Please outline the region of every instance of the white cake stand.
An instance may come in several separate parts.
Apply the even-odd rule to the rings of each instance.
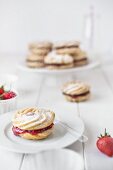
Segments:
[[[89,59],[89,64],[79,67],[64,69],[50,70],[46,68],[29,68],[27,67],[25,62],[23,62],[18,65],[18,69],[21,71],[23,71],[30,74],[31,73],[38,74],[36,75],[44,77],[44,79],[47,79],[46,83],[53,86],[54,85],[63,84],[61,83],[71,80],[75,79],[74,78],[75,74],[83,71],[88,71],[95,68],[100,65],[99,61],[98,61],[95,59]]]

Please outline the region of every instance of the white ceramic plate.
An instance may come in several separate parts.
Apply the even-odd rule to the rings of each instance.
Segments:
[[[76,72],[81,71],[92,69],[96,67],[100,64],[99,61],[95,60],[97,59],[91,59],[93,60],[89,60],[89,64],[79,67],[66,69],[51,70],[44,68],[29,68],[27,67],[25,62],[22,63],[18,65],[18,67],[19,69],[27,72],[37,73],[48,74],[52,74],[50,75],[55,74],[61,74],[59,75],[66,73],[72,73]]]
[[[69,124],[67,121],[66,123],[70,126],[76,129],[77,132],[79,132],[79,136],[77,133],[77,136],[73,136],[65,129],[60,125],[56,123],[52,134],[46,139],[38,141],[26,140],[20,137],[14,135],[12,131],[12,126],[11,121],[13,113],[14,112],[10,112],[0,116],[0,147],[9,151],[20,153],[36,153],[40,151],[54,149],[62,148],[67,146],[73,143],[79,139],[83,133],[84,129],[84,125],[82,120],[76,116],[75,119],[69,120]]]

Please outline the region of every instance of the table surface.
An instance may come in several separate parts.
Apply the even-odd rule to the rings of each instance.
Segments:
[[[73,75],[74,79],[82,80],[90,84],[91,88],[91,92],[92,94],[90,100],[85,102],[79,103],[74,103],[66,102],[61,94],[60,90],[60,86],[64,80],[64,77],[58,81],[58,79],[54,82],[54,86],[50,82],[50,77],[24,72],[16,69],[17,64],[21,58],[0,55],[0,73],[11,73],[18,74],[19,80],[18,88],[20,95],[18,104],[18,108],[30,106],[35,106],[46,107],[54,110],[62,115],[62,109],[65,113],[65,116],[69,117],[74,116],[79,116],[83,120],[85,125],[85,129],[84,134],[90,139],[85,143],[81,143],[78,141],[72,145],[68,147],[68,148],[73,150],[77,152],[82,156],[84,163],[84,170],[113,170],[113,158],[110,158],[105,155],[101,153],[97,150],[96,145],[97,136],[104,131],[105,127],[113,136],[113,62],[112,57],[104,56],[100,55],[99,60],[101,61],[101,65],[97,68],[89,71],[78,72]],[[10,168],[12,170],[31,170],[29,169],[36,170],[37,168],[37,164],[38,158],[37,154],[33,155],[25,154],[18,154],[1,150],[0,151],[0,170],[6,170]]]

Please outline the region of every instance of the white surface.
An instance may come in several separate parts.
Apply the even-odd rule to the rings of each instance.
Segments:
[[[105,128],[107,128],[107,130],[113,137],[113,126],[112,122],[113,116],[113,108],[112,104],[113,98],[113,94],[108,83],[105,78],[101,70],[99,69],[100,70],[95,70],[92,77],[92,73],[89,73],[88,76],[87,81],[91,84],[92,88],[92,95],[91,100],[85,103],[80,103],[79,106],[79,110],[81,118],[83,119],[86,126],[85,134],[89,137],[90,137],[88,141],[85,145],[84,151],[86,163],[86,168],[89,170],[98,170],[105,169],[103,170],[109,169],[107,170],[112,170],[113,166],[113,161],[112,157],[111,159],[105,155],[99,152],[96,146],[96,144],[97,138],[100,133],[103,133]],[[79,75],[79,78],[83,80],[87,80],[86,79],[85,75]],[[111,78],[113,76],[112,74]]]
[[[20,97],[19,101],[18,108],[22,108],[28,106],[38,106],[48,108],[56,112],[56,114],[63,120],[67,119],[69,120],[73,119],[77,116],[80,116],[83,120],[85,124],[85,135],[87,135],[89,139],[86,144],[82,144],[79,142],[77,142],[68,147],[70,149],[79,153],[83,157],[84,163],[84,169],[89,170],[113,170],[113,158],[110,158],[103,154],[99,152],[95,145],[98,135],[103,132],[105,127],[108,129],[109,133],[113,136],[113,122],[112,124],[113,116],[113,103],[112,105],[113,97],[113,55],[109,61],[108,54],[103,61],[102,68],[100,67],[94,70],[91,70],[87,72],[81,72],[75,74],[75,79],[83,80],[91,85],[91,91],[92,95],[90,100],[79,104],[67,102],[64,98],[61,93],[60,87],[58,86],[51,87],[46,85],[45,82],[48,81],[48,76],[46,79],[40,78],[38,74],[24,73],[26,72],[19,71],[18,76],[19,74],[19,86],[18,88],[20,93]],[[25,154],[25,155],[8,152],[0,149],[0,169],[5,170],[9,169],[16,170],[14,169],[21,170],[25,170],[23,169],[29,170],[29,168],[34,170],[38,170],[38,164],[39,160],[38,154],[34,155]],[[11,58],[11,63],[10,67],[7,67],[7,72],[15,72],[15,66],[12,70],[12,65],[14,65],[17,58]],[[2,64],[0,68],[2,71],[6,72],[6,68],[8,64],[7,58],[3,58],[4,62],[1,61]]]
[[[55,123],[53,132],[47,139],[39,141],[27,140],[24,139],[20,137],[15,136],[12,132],[12,124],[11,122],[14,111],[5,114],[0,117],[0,123],[2,120],[2,124],[0,124],[0,147],[9,151],[20,153],[37,153],[37,152],[46,150],[51,149],[56,149],[60,148],[65,147],[73,143],[79,139],[83,133],[84,129],[84,125],[81,119],[77,117],[69,121],[65,119],[65,123],[76,130],[77,134],[76,133],[73,135],[65,128],[63,128],[59,123]]]
[[[40,170],[83,170],[83,160],[81,156],[77,153],[69,150],[67,149],[61,149],[63,150],[59,150],[49,151],[43,152],[36,155],[27,155],[25,158],[26,161],[27,159],[27,165],[25,164],[23,164],[22,170],[26,169],[29,170],[36,170],[36,168]],[[35,160],[39,160],[38,162]],[[34,167],[33,165],[34,163]]]
[[[95,59],[91,60],[89,60],[89,64],[85,65],[81,67],[70,68],[66,69],[60,69],[52,70],[45,68],[33,68],[35,69],[31,68],[28,68],[26,65],[26,63],[21,63],[23,64],[18,65],[19,70],[26,71],[26,72],[39,73],[45,75],[45,74],[52,75],[59,75],[71,73],[74,73],[82,71],[86,71],[94,68],[98,66],[99,66],[100,62]]]

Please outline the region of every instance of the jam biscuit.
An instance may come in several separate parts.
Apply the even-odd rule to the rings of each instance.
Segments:
[[[73,66],[73,58],[71,56],[67,55],[60,55],[53,53],[49,54],[49,55],[45,57],[44,61],[45,65],[46,68],[51,69],[63,69],[72,68]]]
[[[62,93],[68,101],[73,102],[81,102],[89,99],[90,95],[90,88],[87,84],[77,81],[73,81],[68,83],[67,83],[63,86],[62,91]]]
[[[78,54],[74,54],[72,55],[74,60],[74,66],[82,66],[88,64],[87,52],[86,54],[86,52],[81,50]]]
[[[14,135],[19,136],[26,139],[37,140],[47,138],[52,132],[54,127],[54,123],[55,113],[51,111],[46,109],[31,108],[27,108],[16,112],[14,117],[12,121],[13,127],[12,126],[12,130],[14,134]]]
[[[26,60],[26,65],[31,68],[37,68],[44,67],[44,58],[45,56],[40,55],[42,56],[38,55],[28,55],[27,59]]]
[[[77,41],[68,41],[70,42],[66,42],[56,43],[53,48],[55,49],[57,54],[62,54],[63,55],[68,54],[69,55],[78,54],[80,50],[79,45],[80,47],[80,43]]]

